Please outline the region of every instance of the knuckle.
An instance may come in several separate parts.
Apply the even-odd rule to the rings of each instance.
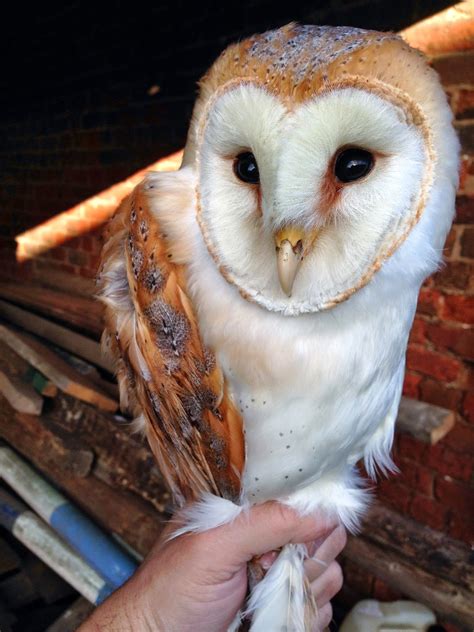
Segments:
[[[342,551],[346,545],[347,543],[347,533],[344,527],[341,526],[336,529],[334,533],[335,539],[335,545],[338,551]]]
[[[330,623],[332,619],[333,613],[332,607],[330,603],[327,603],[324,607],[320,609],[319,613],[318,622],[319,629],[322,630],[327,627]]]
[[[331,595],[332,597],[336,594],[341,590],[343,583],[343,575],[342,570],[340,566],[337,562],[333,562],[330,566],[328,570],[328,583]]]

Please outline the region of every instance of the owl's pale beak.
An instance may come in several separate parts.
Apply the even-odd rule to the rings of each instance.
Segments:
[[[278,231],[275,235],[275,239],[277,259],[277,267],[280,284],[284,292],[289,296],[291,296],[294,281],[302,260],[306,253],[312,245],[319,231],[315,230],[308,232],[293,226],[288,226]]]

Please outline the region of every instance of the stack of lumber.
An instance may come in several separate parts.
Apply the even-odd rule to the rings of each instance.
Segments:
[[[113,368],[100,352],[101,306],[91,298],[67,294],[56,289],[0,283],[0,438],[26,459],[101,527],[140,554],[145,556],[159,534],[170,511],[170,499],[149,448],[143,438],[130,432],[128,420],[119,413],[117,388],[113,376]],[[383,507],[376,507],[359,537],[350,541],[345,554],[410,597],[423,601],[444,615],[450,609],[449,618],[456,622],[467,624],[467,592],[473,585],[462,561],[469,553],[467,548]],[[432,444],[440,440],[455,424],[454,414],[444,409],[403,398],[397,423],[398,432],[407,433]],[[442,564],[432,563],[442,555]]]

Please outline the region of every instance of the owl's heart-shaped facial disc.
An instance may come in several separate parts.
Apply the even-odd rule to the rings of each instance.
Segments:
[[[295,102],[272,93],[257,80],[232,80],[220,87],[206,104],[197,140],[198,221],[209,252],[227,281],[235,285],[244,297],[268,309],[289,315],[324,310],[346,299],[366,284],[403,241],[421,216],[432,181],[433,169],[432,138],[423,112],[407,95],[376,80],[347,77],[325,87],[301,102]]]

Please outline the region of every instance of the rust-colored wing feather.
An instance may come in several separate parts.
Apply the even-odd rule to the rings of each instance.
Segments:
[[[236,501],[240,492],[240,475],[243,467],[244,450],[241,418],[227,395],[225,380],[212,352],[203,346],[194,310],[186,291],[184,267],[171,261],[165,237],[152,210],[145,179],[121,205],[109,224],[102,256],[102,265],[99,276],[100,296],[106,305],[104,343],[116,357],[122,404],[136,414],[142,414],[148,439],[163,474],[178,504],[198,498],[205,491]]]

